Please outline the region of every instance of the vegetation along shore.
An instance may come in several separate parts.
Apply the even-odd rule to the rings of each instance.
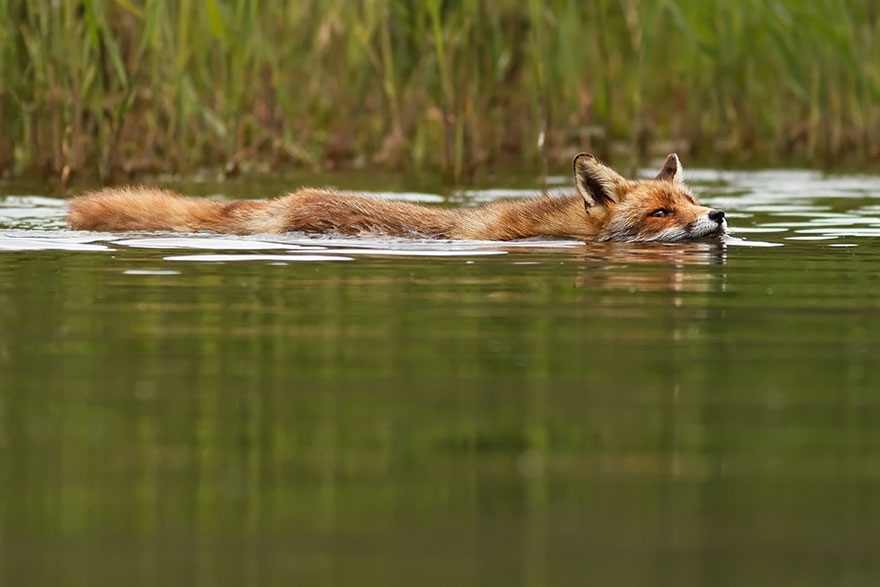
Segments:
[[[576,150],[588,150],[610,160],[619,154],[637,160],[674,149],[696,161],[716,159],[824,165],[875,162],[880,154],[880,5],[870,0],[703,2],[699,0],[492,0],[397,2],[390,0],[91,0],[52,2],[0,0],[0,175],[54,178],[99,177],[106,180],[157,172],[185,172],[202,167],[276,171],[298,165],[318,169],[357,165],[440,169],[451,179],[462,180],[481,168],[504,165],[561,166]]]

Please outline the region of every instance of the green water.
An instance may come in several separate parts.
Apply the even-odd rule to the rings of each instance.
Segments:
[[[803,174],[738,174],[718,179],[705,172],[702,199],[727,208],[733,234],[727,242],[683,245],[477,244],[287,238],[241,240],[214,236],[90,235],[63,230],[63,202],[19,193],[0,200],[0,369],[0,585],[84,585],[876,585],[880,575],[880,270],[880,178],[827,178],[805,192]],[[238,254],[215,263],[210,254]]]

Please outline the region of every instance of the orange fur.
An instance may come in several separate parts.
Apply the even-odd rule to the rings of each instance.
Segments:
[[[578,238],[589,241],[684,241],[722,234],[725,229],[724,212],[700,206],[681,179],[682,171],[677,156],[671,154],[656,179],[628,181],[591,155],[581,154],[573,160],[577,193],[564,197],[492,202],[475,208],[448,209],[309,188],[267,201],[247,200],[224,202],[185,197],[171,191],[147,187],[106,188],[74,198],[69,205],[68,221],[71,229],[115,232],[136,231],[214,232],[238,234],[279,233],[293,231],[352,235],[371,234],[435,237],[453,239],[508,240],[541,236]]]

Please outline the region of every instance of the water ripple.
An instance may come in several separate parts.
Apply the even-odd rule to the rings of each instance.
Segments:
[[[214,262],[266,261],[283,262],[308,262],[349,261],[354,260],[350,257],[330,255],[293,255],[267,254],[263,255],[257,254],[203,254],[199,255],[180,255],[163,257],[167,261]]]
[[[87,251],[91,252],[100,251],[111,251],[114,249],[102,244],[93,244],[80,242],[76,239],[50,238],[37,238],[10,236],[0,234],[0,250],[5,251],[44,251],[48,250],[71,251]]]

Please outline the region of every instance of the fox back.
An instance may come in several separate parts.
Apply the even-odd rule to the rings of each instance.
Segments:
[[[341,192],[307,188],[270,200],[245,200],[226,202],[186,197],[167,190],[145,187],[106,188],[74,198],[69,205],[68,222],[72,229],[118,232],[131,231],[193,232],[206,230],[234,234],[282,233],[292,231],[354,235],[369,234],[456,239],[509,240],[541,236],[582,239],[588,241],[684,241],[720,235],[726,231],[724,212],[701,206],[683,182],[681,164],[675,153],[668,156],[659,174],[653,179],[627,180],[590,154],[579,154],[573,161],[576,192],[565,197],[499,201],[472,208],[451,209],[385,200]]]

